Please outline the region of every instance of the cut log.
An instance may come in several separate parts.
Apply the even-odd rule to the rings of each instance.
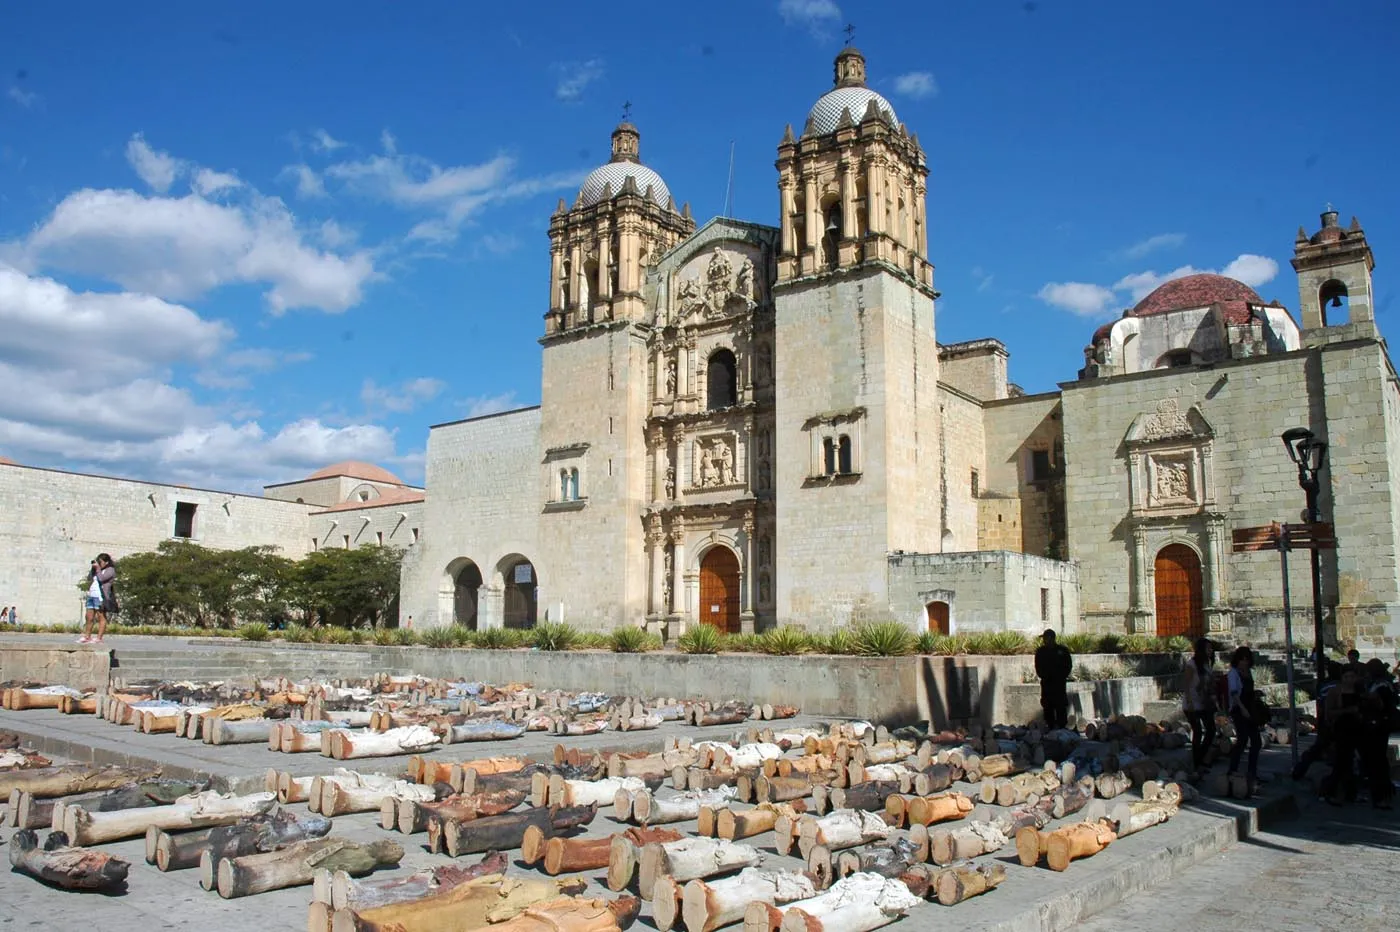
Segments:
[[[396,842],[384,840],[365,845],[334,838],[318,838],[294,843],[279,850],[224,859],[217,864],[217,888],[220,896],[229,899],[290,887],[310,884],[318,870],[344,871],[351,876],[362,876],[381,866],[397,865],[405,852]],[[205,864],[212,860],[212,853],[207,850],[201,861],[201,873]]]
[[[888,837],[890,826],[885,820],[876,814],[860,810],[837,810],[825,816],[803,816],[798,823],[798,848],[803,857],[808,857],[813,846],[820,845],[832,851],[853,847]]]
[[[26,791],[36,798],[53,798],[116,788],[129,783],[146,781],[159,777],[160,771],[121,767],[109,767],[95,768],[83,765],[66,765],[55,767],[0,772],[0,798],[8,799],[10,793],[16,790]]]
[[[925,796],[944,791],[950,788],[952,784],[963,777],[962,769],[946,763],[935,763],[914,774],[910,787],[915,795]]]
[[[398,807],[398,830],[406,834],[413,834],[427,830],[429,821],[435,816],[444,821],[469,821],[481,817],[499,815],[513,810],[524,801],[525,793],[519,790],[509,790],[498,792],[451,796],[439,801],[420,802],[406,801]]]
[[[521,737],[527,729],[524,725],[500,720],[479,720],[453,725],[447,729],[444,743],[451,744],[500,740],[510,740]]]
[[[968,859],[995,852],[1006,846],[1010,839],[1000,828],[991,822],[979,821],[971,821],[954,829],[931,832],[929,839],[929,859],[937,865],[949,865],[956,861]]]
[[[798,901],[782,908],[781,932],[867,932],[895,921],[920,902],[902,881],[871,874],[856,873],[838,882],[828,891],[815,897]]]
[[[379,811],[385,799],[406,800],[417,802],[432,802],[436,797],[432,787],[405,781],[398,781],[388,786],[358,786],[345,782],[329,782],[324,785],[319,810],[323,815],[332,816],[362,812]]]
[[[1113,799],[1132,788],[1132,779],[1122,770],[1104,773],[1095,779],[1095,789],[1099,797],[1103,799]]]
[[[582,885],[577,882],[525,877],[503,882],[504,874],[485,874],[420,899],[397,902],[361,909],[351,908],[335,912],[331,926],[332,932],[405,932],[409,930],[457,930],[472,932],[516,916],[529,906],[557,899],[562,893],[581,892]]]
[[[453,857],[496,850],[512,850],[521,847],[525,830],[533,824],[551,838],[589,824],[597,813],[597,806],[562,808],[532,808],[519,813],[508,813],[462,822],[447,820],[443,832],[443,842],[447,852]]]
[[[843,789],[839,788],[831,790],[829,795],[831,807],[838,809],[853,809],[876,812],[884,811],[885,801],[891,796],[899,792],[899,782],[886,780],[857,783]]]
[[[218,746],[240,744],[264,743],[268,741],[268,723],[262,719],[231,720],[223,718],[212,718],[212,722],[207,715],[202,724],[208,737],[207,743]]]
[[[1109,823],[1100,821],[1075,823],[1052,832],[1042,832],[1032,828],[1024,828],[1015,836],[1018,858],[1023,866],[1035,866],[1043,856],[1052,870],[1064,871],[1072,860],[1093,855],[1105,847],[1116,837]]]
[[[1074,783],[1063,786],[1051,795],[1052,805],[1051,811],[1054,817],[1058,819],[1077,812],[1085,806],[1094,797],[1095,782],[1092,777],[1087,776]]]
[[[948,906],[955,905],[969,898],[989,891],[1002,883],[1006,877],[1006,866],[1000,863],[992,863],[973,868],[968,867],[953,868],[940,873],[935,884],[935,892],[940,903]]]
[[[816,889],[811,878],[800,873],[746,868],[733,877],[708,880],[696,879],[685,884],[681,899],[681,914],[687,932],[708,932],[743,920],[748,904],[784,904],[816,896]]]
[[[224,858],[269,851],[295,842],[327,836],[333,826],[330,820],[317,815],[300,816],[284,810],[274,815],[260,815],[228,825],[175,834],[153,828],[147,831],[149,842],[154,831],[154,863],[161,872],[192,868],[198,866],[204,853],[209,852],[214,865]]]
[[[788,804],[763,804],[751,810],[741,811],[730,809],[722,809],[716,815],[716,832],[718,837],[727,840],[739,840],[773,830],[779,817],[787,817],[793,824],[802,812],[801,808]]]
[[[331,756],[338,760],[393,756],[420,752],[441,743],[441,738],[423,725],[409,725],[379,733],[355,731],[344,729],[332,729],[325,733],[329,737]]]
[[[1168,796],[1164,795],[1155,799],[1135,802],[1120,802],[1109,808],[1107,819],[1115,824],[1117,837],[1122,837],[1133,834],[1155,825],[1163,823],[1175,815],[1179,809],[1178,802]]]
[[[82,809],[71,808],[64,812],[64,829],[69,838],[82,847],[144,835],[151,826],[166,831],[200,828],[236,822],[241,818],[257,815],[269,811],[275,803],[275,794],[258,793],[241,796],[221,795],[213,791],[186,796],[171,805],[104,812],[89,812]]]
[[[602,806],[614,803],[617,793],[623,790],[635,793],[647,789],[641,778],[631,777],[605,778],[597,781],[569,780],[556,773],[548,778],[548,797],[546,801],[532,800],[535,805],[572,806],[598,805]]]
[[[823,889],[835,881],[855,873],[873,873],[886,878],[897,878],[906,873],[910,866],[919,862],[919,846],[908,837],[868,845],[862,848],[843,851],[837,855],[834,871],[826,877],[818,875],[818,883]]]
[[[526,907],[515,916],[490,927],[495,932],[620,932],[630,927],[638,915],[640,904],[635,897],[622,897],[612,900],[584,897],[560,897],[555,899]]]
[[[702,838],[685,838],[677,841],[664,843],[649,843],[641,848],[638,871],[639,891],[644,900],[649,900],[657,880],[665,874],[682,883],[690,880],[701,879],[735,871],[758,864],[762,858],[759,851],[751,846],[720,839]]]
[[[1058,777],[1054,772],[1042,770],[1020,774],[1009,778],[995,779],[992,798],[988,799],[986,789],[988,778],[984,778],[983,784],[982,801],[986,803],[994,803],[1008,808],[1023,804],[1033,797],[1039,799],[1057,790],[1061,785]]]
[[[754,798],[756,802],[782,802],[804,798],[810,795],[814,785],[810,776],[805,776],[773,777],[759,776],[754,782]]]
[[[14,833],[10,840],[9,858],[12,868],[44,881],[67,889],[80,890],[107,890],[119,887],[125,883],[130,864],[125,860],[102,852],[68,846],[67,836],[60,832],[51,832],[43,847],[39,847],[36,833],[24,828]]]
[[[999,777],[1008,776],[1023,771],[1025,767],[1024,763],[1016,759],[1010,754],[991,754],[982,758],[978,769],[982,777]]]
[[[690,722],[696,726],[702,727],[738,724],[748,720],[752,715],[752,708],[739,706],[734,706],[704,711],[697,707]]]
[[[526,833],[522,859],[525,863],[540,863],[547,874],[554,875],[606,868],[610,860],[612,836],[590,839],[557,837],[544,839],[542,831],[532,825]],[[532,835],[540,838],[541,850],[535,860],[531,860],[531,849]]]
[[[907,801],[906,820],[911,824],[930,825],[939,822],[961,819],[971,812],[973,805],[972,800],[964,794],[955,792],[946,792],[929,796],[917,796]]]
[[[643,825],[666,824],[697,819],[701,806],[726,806],[733,797],[733,791],[727,788],[691,793],[669,798],[658,798],[647,792],[636,792],[632,797],[632,819]]]
[[[302,802],[307,802],[310,798],[312,787],[317,778],[313,776],[306,776],[298,777],[286,772],[281,772],[278,777],[277,794],[278,801],[283,805]]]
[[[56,830],[67,831],[68,809],[79,808],[92,812],[110,812],[121,810],[144,808],[170,804],[190,794],[199,792],[207,788],[207,781],[171,780],[151,780],[138,783],[134,783],[95,794],[58,799],[52,806],[51,824]]]
[[[503,853],[496,852],[488,855],[476,865],[443,865],[430,870],[420,871],[406,877],[360,880],[343,871],[330,872],[326,900],[334,910],[364,910],[397,903],[408,902],[443,893],[455,886],[486,875],[505,873],[510,859]]]

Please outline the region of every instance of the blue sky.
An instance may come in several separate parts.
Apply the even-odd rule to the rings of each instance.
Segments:
[[[1298,224],[1313,228],[1326,201],[1360,218],[1378,255],[1378,319],[1385,330],[1399,307],[1389,257],[1399,254],[1400,186],[1391,163],[1400,133],[1400,7],[1390,2],[898,2],[771,0],[674,5],[616,0],[610,4],[264,3],[240,4],[7,4],[0,12],[0,385],[0,453],[19,462],[243,489],[298,477],[333,459],[373,459],[418,482],[429,424],[537,402],[549,213],[606,154],[624,100],[642,133],[642,156],[702,221],[722,211],[731,141],[735,147],[734,216],[777,224],[775,149],[787,122],[800,131],[810,104],[829,87],[842,25],[853,22],[875,86],[928,151],[931,257],[937,266],[939,341],[995,336],[1009,344],[1013,379],[1032,392],[1075,377],[1089,333],[1163,278],[1186,269],[1227,270],[1296,309],[1296,287],[1287,263]]]

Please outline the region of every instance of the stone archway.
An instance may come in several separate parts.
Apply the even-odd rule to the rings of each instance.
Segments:
[[[505,628],[530,629],[536,625],[538,613],[538,580],[532,563],[526,557],[516,554],[504,558],[498,565],[502,598],[502,623]]]
[[[479,607],[480,603],[479,596],[483,580],[480,570],[474,562],[468,561],[454,575],[453,624],[464,627],[473,631],[478,630]]]
[[[1184,636],[1193,639],[1204,635],[1204,604],[1201,559],[1191,547],[1174,542],[1162,548],[1155,557],[1154,576],[1156,618],[1156,634],[1160,637]]]
[[[699,621],[717,628],[724,633],[739,633],[741,629],[741,578],[740,565],[736,554],[726,546],[716,545],[703,555],[700,565],[700,590]]]
[[[947,635],[951,633],[951,620],[950,607],[948,601],[937,600],[926,603],[927,631],[934,634]]]

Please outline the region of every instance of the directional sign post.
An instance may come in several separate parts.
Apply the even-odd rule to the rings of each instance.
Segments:
[[[1237,529],[1232,534],[1234,553],[1275,550],[1280,554],[1286,650],[1287,683],[1290,715],[1290,744],[1293,766],[1296,771],[1299,756],[1297,727],[1298,717],[1294,692],[1294,669],[1290,590],[1288,572],[1288,554],[1293,549],[1321,550],[1336,548],[1336,541],[1333,526],[1326,523],[1282,524],[1274,522],[1268,525]],[[1317,686],[1320,691],[1322,676],[1322,658],[1317,657]]]

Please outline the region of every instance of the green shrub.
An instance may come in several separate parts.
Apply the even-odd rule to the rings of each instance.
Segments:
[[[1095,652],[1109,654],[1123,652],[1123,644],[1124,636],[1113,634],[1106,634],[1101,636]]]
[[[240,638],[247,641],[255,641],[259,642],[269,640],[270,634],[267,624],[259,623],[246,623],[238,627],[237,633]]]
[[[554,652],[571,650],[577,646],[580,638],[580,632],[567,623],[559,622],[546,622],[539,625],[533,630],[531,640],[532,646],[540,650]]]
[[[1190,639],[1181,635],[1177,635],[1165,639],[1163,647],[1166,651],[1176,653],[1191,653],[1194,649],[1194,645]]]
[[[662,645],[660,637],[649,633],[643,628],[629,625],[615,630],[608,635],[609,646],[614,652],[623,653],[639,653],[660,649]]]
[[[291,624],[281,632],[281,638],[285,641],[291,643],[305,643],[313,640],[313,632],[308,627],[298,624]]]
[[[388,628],[378,628],[371,631],[370,638],[373,643],[378,646],[392,646],[396,644],[396,629]]]
[[[426,629],[419,634],[419,641],[425,646],[432,648],[451,648],[458,645],[458,632],[454,629],[458,626],[440,626]]]
[[[697,624],[690,627],[677,641],[677,645],[680,650],[689,654],[714,654],[718,652],[722,643],[722,637],[718,629],[710,625],[702,624]]]
[[[1163,646],[1161,640],[1155,637],[1146,635],[1125,635],[1119,640],[1121,653],[1130,654],[1141,654],[1160,652]]]
[[[902,656],[913,652],[915,645],[915,636],[903,625],[894,621],[864,623],[855,629],[854,636],[857,652],[864,656]]]
[[[601,632],[591,631],[587,632],[580,632],[574,650],[611,650],[611,639],[609,635]]]
[[[356,632],[348,628],[334,627],[324,627],[317,630],[318,635],[317,639],[319,643],[324,643],[342,645],[358,643]]]
[[[530,644],[532,632],[528,630],[501,628],[493,628],[475,632],[467,643],[486,649],[516,649]]]
[[[774,629],[760,636],[759,645],[762,652],[775,655],[797,655],[805,653],[812,649],[812,640],[803,629],[790,625],[786,625]]]
[[[1073,633],[1060,636],[1056,640],[1074,654],[1086,654],[1097,653],[1101,636],[1094,633]]]
[[[841,627],[825,635],[812,635],[812,651],[819,653],[837,655],[853,655],[860,652],[854,632],[849,628]]]
[[[397,646],[413,646],[419,643],[419,638],[418,633],[411,629],[403,628],[387,629],[392,632],[392,643]]]
[[[760,635],[750,634],[733,634],[723,636],[720,648],[721,652],[738,653],[754,653],[761,652],[762,639]]]

